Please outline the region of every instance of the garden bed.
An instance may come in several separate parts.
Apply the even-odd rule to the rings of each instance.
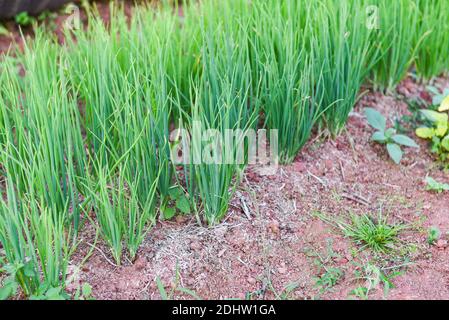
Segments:
[[[428,153],[426,143],[420,143],[420,150],[407,152],[403,165],[399,167],[389,160],[385,150],[370,142],[371,131],[363,115],[362,108],[370,106],[382,112],[391,121],[408,112],[405,100],[426,94],[425,87],[408,78],[399,86],[398,91],[391,95],[369,92],[358,104],[348,121],[347,130],[335,140],[312,139],[291,165],[280,167],[274,176],[259,175],[258,168],[249,168],[224,222],[212,228],[200,227],[193,218],[178,217],[177,221],[159,223],[143,243],[136,263],[118,267],[114,266],[105,258],[106,246],[100,244],[101,251],[95,251],[80,273],[78,281],[93,284],[94,296],[100,299],[161,299],[156,279],[160,278],[167,291],[177,287],[188,288],[201,298],[210,299],[252,298],[257,299],[339,299],[358,298],[351,293],[354,289],[370,285],[369,281],[358,277],[370,263],[385,270],[387,276],[399,270],[401,274],[391,279],[394,286],[384,295],[384,285],[381,281],[369,294],[369,299],[447,299],[449,295],[449,258],[447,244],[448,237],[444,236],[437,244],[429,245],[427,241],[429,228],[438,227],[444,235],[449,231],[449,210],[447,204],[447,194],[436,194],[425,191],[424,178],[429,175],[441,181],[449,182],[447,176],[435,166],[434,160]],[[354,253],[356,246],[350,239],[345,239],[338,230],[314,215],[318,212],[334,217],[348,217],[350,212],[359,214],[376,213],[381,205],[391,221],[414,225],[403,236],[403,241],[417,249],[403,256],[386,256],[375,260],[365,251]],[[326,273],[326,268],[336,268],[343,273],[334,286],[322,291],[327,286],[317,283],[317,279]],[[94,230],[82,240],[90,243],[94,242]],[[78,261],[92,248],[84,244]],[[192,299],[191,295],[179,292],[173,297]],[[443,77],[436,82],[448,88],[449,81]],[[179,283],[175,282],[177,269],[179,273]],[[377,278],[375,272],[364,276]]]
[[[96,14],[81,11],[81,29],[63,31],[68,13],[45,19],[36,31],[29,26],[21,30],[28,38],[24,41],[16,24],[8,21],[9,36],[0,36],[1,63],[0,84],[0,173],[0,283],[12,289],[0,291],[1,298],[80,298],[80,288],[92,288],[92,296],[97,299],[449,299],[449,220],[448,193],[427,190],[428,176],[442,183],[449,183],[447,169],[430,150],[428,141],[417,138],[415,128],[425,124],[418,109],[435,109],[434,96],[449,90],[448,67],[439,54],[448,50],[445,32],[425,32],[440,21],[445,21],[440,30],[449,30],[443,12],[423,3],[414,19],[404,18],[410,0],[401,0],[402,6],[379,0],[382,11],[395,28],[393,33],[360,29],[365,23],[354,2],[322,2],[340,13],[338,20],[300,1],[258,3],[251,9],[243,0],[235,7],[211,0],[203,7],[177,8],[177,18],[172,7],[134,9],[127,1],[122,11],[110,12],[108,2],[99,2]],[[169,139],[171,129],[184,126],[190,130],[197,119],[205,129],[279,129],[280,164],[273,173],[258,165],[217,166],[205,164],[174,165],[169,151],[178,142]],[[376,122],[366,116],[366,108],[373,108],[386,117],[386,126],[414,139],[420,148],[402,148],[404,153],[399,165],[390,160],[391,148],[372,140]],[[292,14],[297,10],[314,18],[310,22]],[[10,235],[23,234],[14,246]],[[259,20],[268,21],[271,28],[260,27]],[[55,32],[57,40],[50,39],[48,31]]]

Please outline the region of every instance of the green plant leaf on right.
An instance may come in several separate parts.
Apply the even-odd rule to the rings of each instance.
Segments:
[[[437,181],[433,178],[428,176],[425,180],[426,184],[426,190],[429,191],[434,191],[440,193],[441,193],[445,191],[449,191],[449,184],[445,183],[441,183]]]
[[[401,145],[409,147],[417,148],[419,147],[416,142],[412,139],[404,135],[399,134],[395,134],[397,135],[392,136],[392,140],[398,144]]]
[[[403,153],[399,145],[394,143],[388,143],[387,146],[387,150],[390,157],[396,164],[399,164],[402,159],[403,155]]]
[[[15,17],[15,21],[18,25],[23,26],[28,26],[32,24],[36,21],[36,19],[28,14],[26,11],[18,13]]]
[[[168,192],[169,198],[161,206],[161,211],[164,219],[169,220],[173,218],[176,214],[177,210],[181,213],[186,215],[191,213],[191,205],[189,200],[183,189],[179,186],[169,188]]]
[[[378,130],[372,135],[371,140],[381,144],[385,144],[389,155],[392,160],[397,164],[399,164],[403,156],[403,152],[401,146],[416,148],[420,148],[419,147],[416,142],[412,139],[402,134],[397,134],[396,129],[392,128],[387,128],[386,122],[386,118],[382,114],[376,110],[372,108],[365,108],[365,115],[369,124],[374,128]]]
[[[9,31],[3,24],[0,24],[0,36],[8,36],[10,32]]]
[[[431,110],[420,110],[422,115],[427,122],[427,126],[422,126],[416,129],[416,135],[420,138],[432,141],[431,142],[431,152],[438,155],[439,160],[444,161],[449,160],[449,117],[447,113],[439,112]],[[441,109],[442,111],[446,107],[443,103]],[[449,100],[448,102],[445,104],[449,104]]]
[[[428,244],[432,245],[438,241],[441,235],[441,232],[438,227],[432,226],[434,227],[429,228],[428,233],[428,235],[427,240]]]
[[[376,110],[372,108],[366,108],[365,111],[365,115],[369,124],[374,128],[382,132],[386,130],[386,120],[384,116]]]

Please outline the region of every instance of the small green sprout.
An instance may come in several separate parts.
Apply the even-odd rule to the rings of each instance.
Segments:
[[[382,144],[386,145],[388,153],[391,159],[398,165],[402,159],[403,153],[401,147],[402,146],[417,148],[419,147],[414,140],[406,136],[401,134],[397,134],[397,131],[393,128],[386,128],[386,118],[380,113],[376,110],[371,108],[365,108],[365,115],[369,123],[373,128],[377,130],[372,136],[371,140]]]

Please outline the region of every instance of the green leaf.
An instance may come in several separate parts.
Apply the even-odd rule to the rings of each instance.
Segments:
[[[449,151],[449,135],[447,135],[441,142],[441,146],[446,150]]]
[[[6,27],[1,24],[0,25],[0,35],[5,36],[9,35],[9,31]]]
[[[198,296],[194,291],[187,288],[181,287],[176,289],[178,290],[177,291],[188,295],[197,300],[202,300],[201,297]]]
[[[438,110],[440,112],[449,111],[449,96],[447,96],[441,103],[441,104]]]
[[[368,297],[368,292],[369,292],[367,288],[365,287],[360,287],[353,289],[349,294],[350,296],[354,296],[359,298],[362,299],[366,300]]]
[[[403,154],[401,149],[399,145],[394,143],[388,143],[387,146],[387,150],[391,159],[397,164],[399,164],[402,158]]]
[[[428,235],[427,242],[431,245],[435,243],[440,237],[441,236],[441,232],[438,227],[432,226],[428,231]]]
[[[425,180],[426,184],[426,190],[429,191],[434,191],[438,192],[449,191],[449,184],[441,183],[437,181],[431,177],[427,177]]]
[[[26,263],[23,268],[23,272],[26,277],[31,277],[29,278],[35,277],[36,273],[35,274],[34,266],[32,262],[33,261],[30,261]]]
[[[82,286],[82,294],[84,298],[87,298],[91,296],[92,292],[92,288],[90,284],[86,283],[85,282]]]
[[[439,89],[436,87],[432,85],[427,85],[426,88],[429,92],[430,93],[433,95],[433,99],[439,98],[438,97],[441,93]]]
[[[435,134],[440,137],[444,137],[448,130],[448,122],[438,122],[435,130]]]
[[[408,147],[412,147],[417,148],[419,147],[416,143],[415,141],[408,137],[407,136],[398,134],[399,135],[394,135],[392,138],[392,140],[398,144],[403,145]]]
[[[440,113],[436,111],[430,110],[420,110],[421,114],[428,120],[434,123],[441,122],[447,122],[448,120],[448,115],[444,113]]]
[[[374,141],[381,143],[385,143],[387,139],[383,131],[377,131],[372,135],[371,140]]]
[[[3,287],[0,288],[0,301],[6,300],[7,299],[13,296],[17,293],[17,287],[18,287],[17,283],[13,280],[9,281],[4,281],[6,282]]]
[[[171,200],[175,200],[179,198],[179,197],[183,195],[183,192],[181,188],[179,187],[173,187],[168,190],[168,193],[171,199]]]
[[[167,293],[159,277],[156,278],[156,283],[159,290],[159,292],[161,296],[162,300],[169,300],[168,297]]]
[[[394,128],[390,128],[385,131],[385,135],[387,139],[387,140],[391,138],[392,136],[396,134],[396,130]]]
[[[190,208],[190,204],[186,196],[182,196],[178,198],[176,202],[176,206],[182,213],[186,214],[190,214],[191,212]]]
[[[15,17],[15,19],[16,23],[22,26],[27,26],[32,24],[35,20],[35,18],[30,16],[27,12],[19,12]]]
[[[385,131],[386,127],[386,120],[384,116],[376,110],[372,108],[365,108],[365,115],[369,124],[374,128],[380,131]]]
[[[52,287],[46,292],[45,297],[49,300],[65,300],[64,296],[61,293],[62,289],[59,287]]]
[[[433,137],[435,133],[434,130],[434,129],[426,127],[419,127],[421,128],[417,128],[415,133],[416,133],[417,136],[423,139],[429,139]]]
[[[432,137],[432,141],[431,152],[434,153],[439,153],[440,150],[441,140],[438,136],[434,136]]]
[[[166,207],[163,211],[163,215],[164,219],[169,220],[173,218],[175,216],[176,212],[175,208],[171,207]]]
[[[439,106],[444,99],[444,96],[440,94],[436,95],[435,95],[432,100],[432,104],[435,106]]]

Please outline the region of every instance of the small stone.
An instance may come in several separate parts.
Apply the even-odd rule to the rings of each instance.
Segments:
[[[146,268],[147,261],[144,257],[140,257],[135,261],[134,266],[137,271],[141,271]]]
[[[199,251],[202,247],[201,244],[197,241],[192,241],[190,244],[190,249],[195,251]]]
[[[244,245],[246,241],[245,236],[242,232],[243,231],[236,231],[230,239],[229,241],[235,246],[238,247],[240,247]]]
[[[257,282],[255,278],[251,277],[248,277],[247,280],[248,283],[254,285],[252,284],[256,284],[256,282]]]
[[[365,123],[363,119],[364,118],[353,116],[352,116],[348,118],[348,124],[351,125],[352,125],[358,128],[363,128],[365,127]],[[337,147],[338,149],[338,144]]]
[[[334,162],[332,160],[328,159],[329,160],[325,160],[325,167],[328,171],[332,170],[334,166]]]
[[[302,173],[306,171],[306,165],[302,162],[297,162],[292,166],[294,166],[294,170],[297,172],[298,172]]]
[[[443,249],[447,247],[448,246],[448,242],[447,240],[439,239],[436,244],[437,247],[441,249]]]
[[[280,267],[279,269],[278,267],[278,271],[280,274],[284,274],[287,273],[287,268],[285,267]]]
[[[177,215],[175,219],[176,222],[180,224],[182,224],[186,222],[187,221],[187,217],[183,215]]]
[[[240,292],[237,294],[237,298],[241,300],[245,300],[247,299],[246,294],[245,292]]]
[[[269,223],[268,227],[270,231],[274,234],[279,234],[279,222],[277,220],[273,220]]]
[[[218,257],[222,257],[226,250],[226,248],[222,249],[218,254]]]
[[[343,257],[339,258],[337,258],[336,261],[337,264],[342,265],[343,265],[349,262],[349,260],[347,258]]]
[[[257,183],[260,182],[260,177],[256,174],[253,172],[248,172],[247,171],[246,176],[249,182],[250,181]]]
[[[139,279],[134,278],[129,281],[129,287],[134,288],[132,289],[137,289],[141,287],[141,283]]]
[[[116,292],[117,291],[123,291],[127,289],[128,285],[128,281],[124,279],[122,279],[118,281],[115,285]]]
[[[223,226],[216,228],[214,231],[214,233],[217,237],[222,238],[225,236],[228,230],[229,229],[225,226]]]

